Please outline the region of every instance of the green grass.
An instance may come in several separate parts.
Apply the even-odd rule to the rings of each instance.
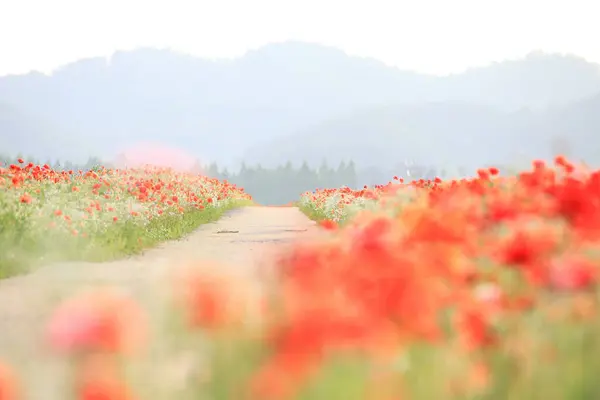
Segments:
[[[318,223],[326,220],[330,220],[331,218],[323,209],[315,208],[313,203],[305,203],[299,202],[295,204],[303,214],[307,216],[309,219]],[[354,214],[350,214],[337,221],[338,226],[342,227],[352,220]]]
[[[329,219],[326,213],[319,209],[315,208],[312,203],[302,202],[298,202],[294,204],[304,214],[310,219],[314,221],[319,222]]]
[[[0,214],[0,279],[29,272],[40,264],[62,261],[86,261],[97,262],[108,261],[131,255],[139,254],[145,249],[151,248],[162,242],[179,239],[193,231],[201,225],[218,220],[224,213],[232,209],[252,204],[244,200],[230,202],[223,206],[206,208],[202,210],[191,208],[182,213],[164,214],[145,223],[139,220],[128,220],[111,224],[95,232],[90,232],[87,237],[75,236],[65,232],[40,229],[31,225],[40,223],[34,218],[18,218],[15,214],[8,212]]]

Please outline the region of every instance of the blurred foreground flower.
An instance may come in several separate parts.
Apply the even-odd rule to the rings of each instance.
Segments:
[[[261,317],[263,309],[263,299],[259,284],[255,277],[247,276],[239,271],[232,270],[228,271],[225,265],[208,264],[199,267],[189,268],[179,275],[175,287],[175,293],[185,311],[188,324],[192,327],[213,330],[227,329],[241,324],[257,322]]]
[[[338,225],[335,221],[331,220],[324,220],[320,222],[321,227],[322,227],[327,230],[335,230],[338,226]]]
[[[141,311],[131,298],[118,292],[110,290],[97,290],[95,291],[82,293],[66,301],[55,312],[48,327],[48,340],[52,348],[60,352],[77,353],[88,351],[104,351],[114,353],[124,353],[137,349],[141,344],[145,336],[145,318]]]
[[[18,391],[17,382],[16,378],[10,369],[6,366],[0,363],[0,400],[15,400],[20,398]]]
[[[105,360],[101,357],[94,358],[92,357],[76,372],[77,376],[75,391],[76,390],[76,400],[134,400],[135,398],[123,380],[119,375],[117,370],[111,360]]]

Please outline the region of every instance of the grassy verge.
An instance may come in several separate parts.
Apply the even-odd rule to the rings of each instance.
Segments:
[[[313,204],[305,202],[298,202],[294,205],[297,206],[301,212],[307,216],[310,219],[316,222],[320,222],[329,219],[326,213],[321,209],[316,208]]]
[[[29,220],[19,220],[8,213],[3,215],[0,222],[0,279],[29,272],[37,266],[44,263],[63,261],[88,261],[97,262],[114,260],[125,256],[134,255],[165,241],[176,240],[190,233],[203,224],[216,221],[226,212],[232,209],[252,204],[250,200],[235,200],[216,207],[207,207],[201,210],[191,207],[182,213],[166,213],[148,221],[131,219],[104,226],[96,232],[77,234],[61,231],[42,231],[28,226]]]
[[[347,208],[340,207],[336,209],[333,209],[317,205],[316,203],[308,201],[300,201],[295,204],[303,214],[304,214],[310,219],[318,223],[325,221],[334,221],[338,226],[342,227],[349,223],[357,213],[365,209],[363,205],[346,207]]]

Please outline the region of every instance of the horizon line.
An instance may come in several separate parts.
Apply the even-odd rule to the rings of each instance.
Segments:
[[[81,62],[100,59],[104,58],[108,66],[116,54],[130,53],[142,51],[161,51],[215,63],[223,62],[232,63],[243,59],[253,53],[259,52],[270,46],[290,44],[298,44],[324,48],[340,52],[350,59],[357,59],[374,61],[388,68],[403,72],[438,78],[442,78],[460,75],[475,70],[488,68],[498,64],[524,61],[533,56],[557,56],[565,58],[575,58],[600,67],[600,63],[588,59],[578,54],[569,52],[548,51],[540,49],[533,49],[520,56],[487,62],[477,65],[467,66],[458,72],[442,73],[431,73],[405,68],[385,62],[375,57],[369,56],[361,56],[347,51],[339,47],[311,41],[293,40],[270,41],[262,45],[248,48],[241,54],[229,57],[217,57],[201,56],[188,51],[184,51],[171,46],[137,46],[129,48],[117,48],[109,54],[101,54],[73,59],[73,60],[56,66],[50,70],[31,69],[26,72],[16,73],[0,73],[0,78],[17,77],[32,75],[43,75],[47,77],[51,77],[62,69]]]

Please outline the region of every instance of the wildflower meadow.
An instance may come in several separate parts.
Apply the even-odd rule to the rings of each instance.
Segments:
[[[0,278],[24,272],[36,263],[69,260],[82,260],[101,261],[135,253],[166,240],[177,239],[190,232],[203,223],[215,220],[224,212],[234,207],[251,203],[251,197],[233,185],[198,175],[179,173],[163,168],[152,168],[124,170],[99,168],[87,171],[55,171],[47,165],[35,165],[20,159],[18,163],[0,168]]]
[[[377,400],[406,399],[600,399],[600,385],[595,377],[600,358],[600,330],[598,286],[600,254],[600,171],[588,170],[559,156],[552,165],[536,160],[529,170],[503,177],[496,168],[480,169],[473,178],[450,181],[439,180],[404,182],[396,178],[391,184],[355,191],[348,188],[320,190],[302,195],[297,206],[325,229],[327,234],[295,243],[275,261],[274,275],[260,283],[261,291],[246,290],[246,282],[196,270],[185,273],[172,282],[171,318],[160,336],[150,334],[145,321],[149,311],[118,291],[94,290],[65,300],[48,319],[44,337],[55,357],[66,361],[65,396],[74,400],[177,399],[302,399]],[[2,169],[1,248],[22,249],[22,253],[3,255],[3,266],[28,254],[29,245],[45,254],[47,231],[63,239],[65,248],[99,249],[99,254],[119,254],[161,240],[179,237],[195,227],[199,218],[212,206],[216,213],[250,199],[242,190],[212,179],[157,171],[92,171],[85,173],[54,172],[45,167],[22,165]],[[138,355],[167,340],[190,359],[178,385],[167,386],[130,369]],[[0,361],[0,400],[26,399],[28,388],[21,385],[20,370]],[[165,366],[157,363],[145,369],[159,369]]]

